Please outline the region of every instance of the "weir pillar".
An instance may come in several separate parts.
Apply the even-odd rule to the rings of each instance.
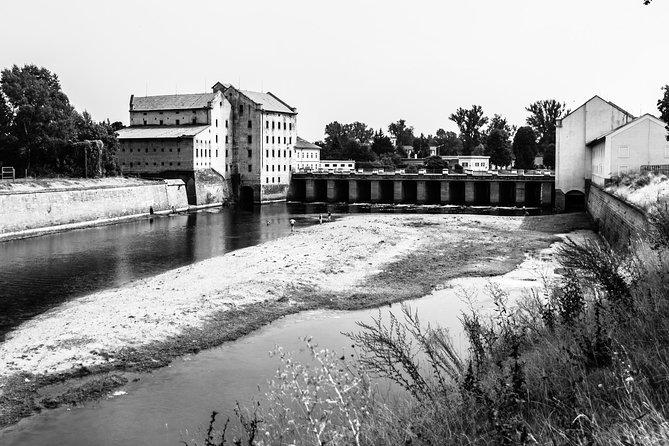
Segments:
[[[381,200],[381,191],[380,182],[377,180],[371,180],[370,183],[370,201],[373,203],[379,203]]]
[[[426,194],[427,196],[426,187],[426,183],[424,180],[420,180],[416,182],[416,198],[417,204],[424,204],[426,201]]]
[[[543,182],[541,185],[541,205],[544,207],[550,207],[552,203],[552,185],[551,183]]]
[[[441,204],[446,204],[450,203],[451,199],[450,188],[450,182],[448,181],[441,181],[440,194],[440,200]]]
[[[316,194],[315,179],[310,179],[308,177],[305,181],[306,191],[306,197],[305,197],[307,202],[312,202],[316,200]]]
[[[472,181],[466,181],[465,184],[465,203],[469,205],[475,204],[475,183]]]
[[[515,184],[515,188],[516,206],[521,206],[525,205],[525,187],[526,183],[524,182],[516,182]]]
[[[354,203],[358,201],[359,199],[358,182],[355,180],[349,180],[348,197],[348,202],[350,203]]]
[[[493,181],[491,182],[490,183],[490,203],[492,206],[496,206],[499,204],[500,200],[500,183],[497,181]]]
[[[402,203],[404,200],[404,191],[402,181],[394,181],[393,198],[394,203]]]
[[[327,200],[328,202],[332,202],[336,201],[337,196],[336,181],[332,179],[328,179],[327,182]]]

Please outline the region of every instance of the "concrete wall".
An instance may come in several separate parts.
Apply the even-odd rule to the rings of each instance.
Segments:
[[[590,187],[587,202],[587,208],[595,221],[598,225],[600,232],[611,245],[618,248],[624,248],[630,245],[630,240],[643,234],[648,229],[646,218],[643,211],[604,191],[598,186],[594,184]]]
[[[151,207],[156,212],[174,209],[183,209],[188,207],[185,186],[182,180],[165,180],[150,184],[125,187],[83,188],[60,190],[43,190],[31,192],[0,193],[0,234],[67,224],[137,215],[148,214]]]
[[[229,200],[231,196],[230,192],[229,183],[223,175],[212,169],[205,169],[194,171],[196,202],[197,205],[204,205],[224,202]]]

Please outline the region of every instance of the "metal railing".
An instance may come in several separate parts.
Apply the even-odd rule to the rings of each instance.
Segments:
[[[0,175],[0,179],[5,180],[10,180],[14,181],[16,178],[15,173],[15,169],[12,167],[2,167]]]
[[[669,175],[669,165],[642,165],[640,166],[640,170],[643,174],[643,172],[650,172],[661,173],[665,175]]]

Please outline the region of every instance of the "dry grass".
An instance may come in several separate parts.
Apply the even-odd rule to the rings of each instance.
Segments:
[[[664,174],[659,174],[651,172],[643,172],[645,173],[629,174],[614,178],[611,184],[605,188],[606,191],[620,198],[645,210],[651,210],[658,203],[666,202],[669,198],[669,182]]]

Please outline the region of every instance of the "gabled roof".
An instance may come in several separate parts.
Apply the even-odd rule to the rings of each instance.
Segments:
[[[589,99],[575,109],[571,111],[560,119],[560,120],[564,119],[572,114],[596,98],[608,104],[623,113],[634,119],[634,116],[630,113],[613,103],[602,98],[599,95],[595,95]]]
[[[256,103],[261,105],[265,111],[276,112],[290,114],[296,114],[294,108],[290,106],[273,94],[271,92],[263,93],[245,90],[238,90],[243,94]]]
[[[131,97],[130,110],[134,111],[173,110],[186,109],[199,109],[211,107],[211,103],[214,99],[217,93],[202,93],[198,94],[190,94],[168,95],[140,97]]]
[[[648,112],[640,117],[635,119],[612,130],[602,135],[591,141],[586,143],[586,146],[591,146],[596,144],[606,139],[605,138],[613,136],[638,124],[644,121],[650,120],[655,122],[659,125],[663,127],[666,125],[664,122]]]
[[[140,126],[128,127],[118,130],[118,139],[166,139],[187,138],[191,138],[209,128],[209,125],[182,125],[178,126]]]
[[[297,138],[295,146],[296,149],[316,149],[320,150],[322,148],[321,147],[310,142],[298,136],[297,137]]]

